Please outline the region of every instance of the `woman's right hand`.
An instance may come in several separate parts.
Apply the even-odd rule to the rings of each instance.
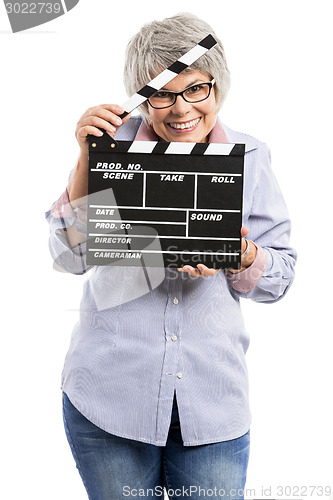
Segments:
[[[131,117],[128,114],[123,120],[118,116],[125,112],[121,106],[114,104],[105,104],[89,108],[78,121],[75,133],[82,155],[87,156],[88,154],[88,146],[87,135],[103,136],[103,132],[99,129],[105,130],[113,139],[119,127],[127,121]]]
[[[113,138],[120,126],[128,121],[130,114],[121,120],[119,116],[124,112],[124,108],[115,104],[106,104],[89,108],[78,121],[75,133],[80,149],[80,154],[76,165],[68,182],[67,191],[70,202],[73,207],[79,206],[86,203],[86,197],[88,190],[88,144],[87,135],[93,135],[98,137],[104,134],[100,129],[103,129]]]

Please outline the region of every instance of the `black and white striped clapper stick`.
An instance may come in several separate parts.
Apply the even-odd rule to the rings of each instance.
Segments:
[[[170,66],[158,75],[140,90],[136,93],[121,106],[126,110],[119,118],[123,118],[133,111],[136,108],[173,79],[179,74],[192,64],[215,45],[217,43],[213,36],[210,34],[201,41]]]
[[[210,156],[211,155],[217,155],[244,156],[244,144],[216,143],[202,143],[174,142],[152,141],[119,141],[115,150],[118,153],[136,153],[163,154],[200,155]],[[109,138],[107,137],[103,144],[102,137],[94,147],[93,151],[98,153],[103,152],[109,149]]]

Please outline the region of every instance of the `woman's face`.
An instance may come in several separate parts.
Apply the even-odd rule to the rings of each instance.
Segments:
[[[208,136],[215,124],[216,120],[216,105],[214,87],[213,87],[209,96],[206,100],[195,103],[186,102],[181,96],[177,96],[177,99],[174,105],[168,108],[160,109],[152,108],[148,103],[148,109],[154,131],[163,140],[167,142],[208,142]],[[165,86],[163,90],[175,91],[178,92],[194,84],[207,82],[212,79],[199,71],[193,71],[189,73],[181,73]],[[175,128],[182,124],[188,124],[192,122],[190,128]]]

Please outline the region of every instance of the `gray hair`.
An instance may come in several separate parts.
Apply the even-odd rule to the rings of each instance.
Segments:
[[[210,79],[214,78],[216,82],[214,86],[217,112],[219,111],[226,97],[230,84],[230,74],[227,64],[222,43],[208,24],[191,13],[181,13],[161,21],[155,21],[144,25],[138,33],[131,38],[126,49],[124,73],[124,85],[129,96],[133,95],[158,74],[168,67],[209,34],[213,35],[218,44],[208,51],[189,67],[186,72],[197,70],[207,75]],[[139,109],[146,123],[151,126],[151,121],[148,111],[148,103],[144,102]]]

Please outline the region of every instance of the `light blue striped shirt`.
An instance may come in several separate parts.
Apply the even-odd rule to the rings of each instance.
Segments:
[[[251,239],[266,253],[267,261],[266,267],[254,286],[247,292],[240,292],[224,271],[220,271],[213,276],[199,278],[171,269],[104,266],[91,268],[84,286],[79,321],[74,328],[62,375],[61,387],[76,408],[95,425],[115,435],[161,446],[166,444],[170,423],[174,393],[176,393],[183,444],[187,446],[218,442],[240,437],[248,431],[251,419],[248,391],[248,380],[245,356],[249,343],[249,336],[245,328],[240,308],[240,297],[249,298],[258,302],[274,302],[282,298],[292,283],[296,254],[289,244],[290,222],[285,204],[270,165],[270,155],[267,146],[253,137],[236,132],[222,125],[229,143],[246,143],[244,176],[243,224],[250,229]],[[78,231],[85,235],[86,225],[75,209],[74,213],[64,210],[62,216],[56,217],[51,213],[52,208],[45,214],[50,226],[50,250],[56,265],[68,272],[79,274],[86,272],[84,243],[71,249],[62,228],[74,225]],[[134,140],[142,119],[134,117],[120,128],[116,138],[122,140]]]

